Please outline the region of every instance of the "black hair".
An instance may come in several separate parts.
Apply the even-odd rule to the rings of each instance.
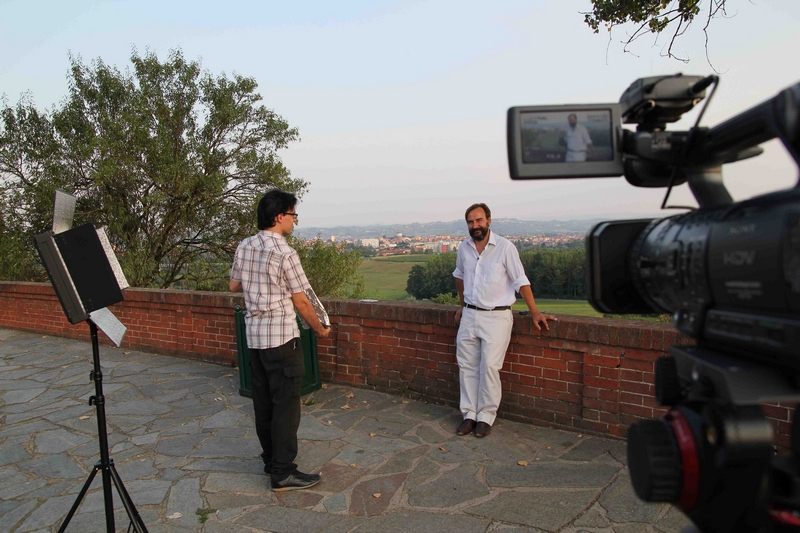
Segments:
[[[465,213],[465,220],[466,220],[470,212],[475,209],[480,208],[484,210],[486,218],[489,219],[491,218],[491,212],[488,206],[484,203],[475,203],[468,208]]]
[[[259,230],[267,229],[276,225],[276,219],[279,214],[285,213],[296,206],[297,202],[296,196],[292,193],[275,188],[268,191],[259,202],[257,210],[258,226]]]

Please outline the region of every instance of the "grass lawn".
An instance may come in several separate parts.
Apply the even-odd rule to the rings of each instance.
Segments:
[[[359,273],[363,276],[365,289],[365,297],[380,300],[401,300],[412,299],[405,291],[409,272],[414,265],[423,265],[432,255],[415,254],[409,255],[364,259],[359,269]],[[537,307],[546,314],[594,317],[601,317],[604,315],[594,310],[587,301],[573,300],[536,298]],[[658,316],[626,315],[619,315],[618,318],[624,318],[651,321],[665,321]],[[518,300],[513,306],[513,310],[528,310],[522,300]]]
[[[378,263],[404,263],[423,264],[435,254],[411,254],[409,255],[400,255],[381,257],[367,258],[363,261],[374,261]]]
[[[549,299],[542,299],[536,298],[536,304],[538,309],[545,314],[560,315],[586,316],[591,317],[600,317],[604,314],[595,311],[587,301],[577,300]],[[523,311],[528,309],[524,302],[521,298],[511,307],[515,310]]]
[[[411,298],[405,291],[409,273],[414,265],[424,265],[431,255],[416,254],[418,255],[393,256],[381,258],[368,258],[363,260],[358,272],[363,276],[365,289],[365,297],[381,300],[402,300]]]
[[[553,299],[542,299],[536,298],[537,309],[546,314],[557,315],[565,315],[595,317],[604,317],[603,313],[598,312],[592,308],[588,301]],[[654,322],[670,322],[668,315],[614,315],[613,318],[638,320]],[[512,309],[521,311],[528,310],[523,300],[519,299],[512,307]]]

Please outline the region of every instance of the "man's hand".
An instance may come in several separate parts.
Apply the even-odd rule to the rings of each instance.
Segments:
[[[328,337],[331,331],[331,327],[329,326],[323,326],[323,328],[321,332],[315,332],[318,339],[319,338],[324,338]]]
[[[534,326],[541,332],[542,326],[549,331],[549,326],[547,322],[548,320],[557,321],[557,317],[551,315],[547,315],[537,311],[531,314],[533,321]]]

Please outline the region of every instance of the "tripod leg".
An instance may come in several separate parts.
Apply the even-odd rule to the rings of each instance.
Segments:
[[[104,501],[106,524],[107,533],[115,533],[116,529],[115,525],[113,503],[113,492],[111,486],[111,478],[108,466],[102,466],[101,464],[103,487]]]
[[[64,533],[66,528],[74,514],[77,510],[92,482],[99,468],[100,467],[96,464],[82,488],[77,498],[64,521],[58,531],[58,533]]]
[[[98,327],[90,320],[86,320],[89,324],[92,341],[93,363],[93,370],[90,374],[90,378],[95,384],[95,395],[89,398],[89,405],[96,405],[97,414],[98,436],[101,460],[95,464],[94,468],[66,519],[59,530],[59,533],[63,533],[78,507],[98,470],[102,470],[103,490],[107,533],[115,533],[112,480],[116,485],[121,499],[133,526],[138,533],[148,533],[125,488],[109,456],[105,409],[105,400],[102,387],[102,375],[99,357],[99,350]]]
[[[109,467],[110,473],[116,486],[118,492],[132,525],[137,533],[148,533],[148,531],[144,524],[123,483],[116,470],[113,460],[111,460]]]

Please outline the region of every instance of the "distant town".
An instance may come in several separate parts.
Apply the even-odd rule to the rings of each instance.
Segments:
[[[293,234],[298,237],[308,239],[320,238],[324,241],[343,244],[348,248],[359,248],[365,256],[382,256],[421,253],[443,253],[457,250],[459,245],[468,237],[464,221],[418,223],[405,225],[361,226],[343,226],[332,228],[305,228],[298,226]],[[598,221],[594,220],[562,221],[523,221],[505,218],[493,220],[492,229],[513,242],[522,250],[538,248],[550,248],[582,245],[586,232]]]
[[[392,237],[366,238],[355,239],[351,238],[337,239],[336,235],[328,237],[330,242],[343,243],[348,246],[371,250],[376,257],[420,253],[443,253],[456,251],[460,245],[467,237],[462,235],[458,236],[444,235],[422,236],[408,236],[398,233]],[[569,234],[565,235],[539,235],[505,236],[522,249],[537,248],[558,247],[585,241],[585,234]]]

